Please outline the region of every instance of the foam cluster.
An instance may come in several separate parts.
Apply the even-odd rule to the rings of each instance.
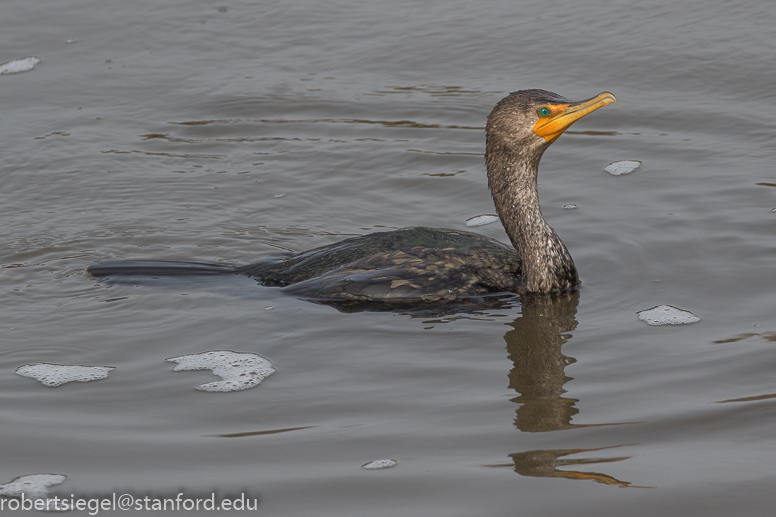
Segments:
[[[616,176],[628,174],[633,172],[641,165],[642,161],[632,160],[625,160],[621,161],[616,161],[611,163],[604,167],[604,170],[612,175]]]
[[[36,65],[42,61],[40,57],[30,56],[0,64],[0,75],[14,74],[28,71],[33,69]]]
[[[640,320],[644,321],[650,325],[678,325],[695,323],[701,319],[691,312],[680,309],[672,306],[664,305],[660,305],[647,310],[641,311],[637,313]]]
[[[166,360],[178,363],[172,370],[177,371],[211,370],[213,374],[221,377],[223,381],[217,381],[195,386],[199,390],[213,392],[228,392],[244,390],[257,386],[261,381],[276,371],[268,360],[256,354],[248,353],[239,353],[226,350],[219,350],[170,358]]]
[[[63,483],[68,476],[57,474],[32,474],[17,477],[4,484],[0,484],[0,496],[15,497],[21,497],[23,493],[27,498],[36,499],[45,498],[48,494],[48,487]]]
[[[392,459],[378,459],[380,460],[375,460],[368,463],[362,465],[362,468],[367,469],[383,469],[392,467],[396,465],[399,461]]]
[[[485,214],[483,215],[475,216],[470,218],[466,220],[466,226],[471,227],[482,226],[493,223],[499,220],[499,217],[494,215]]]
[[[16,369],[16,374],[26,377],[34,378],[46,386],[53,387],[57,387],[63,384],[76,381],[79,382],[88,382],[107,378],[110,371],[116,367],[104,366],[63,365],[44,363],[35,363],[21,366]]]

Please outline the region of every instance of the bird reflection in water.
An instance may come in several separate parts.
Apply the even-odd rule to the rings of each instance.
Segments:
[[[604,473],[561,470],[557,467],[617,462],[631,458],[631,456],[609,457],[570,459],[564,459],[563,457],[573,454],[597,451],[620,446],[580,449],[552,450],[535,450],[518,453],[510,454],[513,463],[505,464],[485,465],[489,467],[512,467],[519,475],[535,477],[558,477],[579,480],[592,480],[598,483],[623,487],[633,486],[628,482],[622,481]]]
[[[565,383],[572,379],[565,374],[565,367],[577,360],[562,354],[561,348],[578,324],[575,318],[580,292],[575,292],[553,296],[548,295],[522,296],[521,309],[522,314],[509,325],[513,328],[504,335],[509,359],[515,364],[509,374],[509,386],[520,394],[511,401],[522,404],[517,410],[515,426],[524,432],[538,432],[572,428],[571,419],[578,411],[574,406],[578,399],[563,397]]]
[[[543,432],[611,424],[573,425],[570,419],[580,411],[575,406],[577,399],[565,397],[564,383],[572,379],[565,374],[565,367],[577,361],[573,358],[564,355],[560,349],[573,336],[569,333],[576,329],[577,322],[575,317],[579,300],[579,291],[555,295],[525,294],[521,297],[521,315],[508,325],[512,327],[504,336],[509,357],[514,366],[509,373],[509,387],[520,394],[511,401],[521,404],[516,411],[515,427],[524,432]],[[510,454],[512,464],[488,465],[494,467],[512,467],[518,474],[536,477],[561,477],[569,479],[588,479],[600,483],[624,487],[633,485],[602,473],[561,470],[557,468],[566,466],[626,461],[630,456],[599,458],[565,459],[567,455],[602,450],[622,445],[589,449],[536,450]]]

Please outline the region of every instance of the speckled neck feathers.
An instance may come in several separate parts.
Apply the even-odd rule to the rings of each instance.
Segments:
[[[571,102],[555,94],[541,90],[528,90],[514,93],[502,100],[494,109],[488,118],[486,130],[486,162],[488,181],[495,205],[503,225],[522,261],[520,284],[527,292],[551,292],[572,288],[580,283],[574,263],[566,247],[544,218],[540,208],[537,189],[537,175],[539,162],[543,153],[550,144],[530,130],[538,119],[536,109],[544,102]]]

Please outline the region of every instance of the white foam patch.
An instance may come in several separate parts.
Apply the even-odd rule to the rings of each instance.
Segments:
[[[104,366],[63,365],[44,363],[35,363],[21,366],[16,369],[16,373],[21,376],[33,378],[50,387],[57,387],[63,384],[76,381],[79,382],[87,382],[99,380],[107,378],[110,371],[116,367]]]
[[[616,176],[623,175],[631,173],[637,169],[642,163],[641,161],[631,160],[624,160],[622,161],[616,161],[611,163],[604,167],[604,170],[612,175]]]
[[[14,74],[28,71],[33,69],[36,65],[42,61],[40,57],[30,56],[0,64],[0,75]]]
[[[367,469],[383,469],[392,467],[398,464],[398,461],[393,459],[378,459],[380,460],[375,460],[368,463],[362,465],[362,468]]]
[[[482,226],[493,223],[499,220],[499,217],[494,215],[485,214],[473,217],[466,220],[466,226],[471,227]]]
[[[0,496],[21,497],[23,493],[27,498],[36,499],[45,498],[48,494],[48,487],[63,483],[68,476],[56,474],[32,474],[17,477],[4,484],[0,484]]]
[[[701,319],[692,313],[672,306],[664,305],[660,305],[647,310],[641,311],[637,313],[640,320],[644,321],[650,325],[678,325],[695,323]]]
[[[214,392],[228,392],[244,390],[257,386],[261,381],[276,371],[268,360],[256,354],[248,353],[239,353],[226,350],[219,350],[170,358],[166,360],[178,363],[172,370],[177,371],[210,370],[224,380],[195,386],[198,390]]]

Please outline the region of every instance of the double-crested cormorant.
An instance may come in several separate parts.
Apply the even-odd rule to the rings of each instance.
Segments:
[[[573,102],[552,92],[534,89],[511,93],[496,105],[487,119],[485,158],[489,185],[499,217],[514,247],[480,235],[456,230],[415,227],[360,236],[286,257],[245,265],[152,261],[105,261],[86,268],[92,276],[237,274],[255,277],[262,285],[277,286],[297,296],[314,300],[352,302],[438,302],[477,297],[494,292],[546,293],[572,289],[580,283],[574,263],[566,247],[542,215],[537,194],[537,170],[542,154],[572,123],[599,108],[617,101],[613,94],[605,92],[585,101]]]

